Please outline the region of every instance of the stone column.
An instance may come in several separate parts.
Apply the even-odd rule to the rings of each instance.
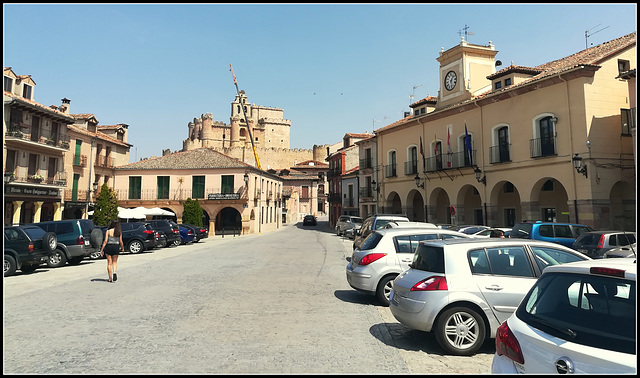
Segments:
[[[14,225],[18,225],[20,223],[21,207],[24,202],[25,201],[12,201],[13,205],[13,220],[12,220]]]
[[[54,215],[53,220],[62,220],[62,210],[61,203],[59,202],[54,202],[53,206],[54,208]]]
[[[540,205],[538,201],[531,202],[521,202],[521,208],[520,221],[527,221],[531,222],[532,221],[541,220],[542,216],[540,212]]]
[[[40,222],[41,216],[41,212],[42,206],[44,202],[42,201],[36,201],[38,202],[34,202],[34,223],[36,223]]]

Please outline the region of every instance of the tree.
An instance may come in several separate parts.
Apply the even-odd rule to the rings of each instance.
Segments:
[[[183,205],[183,209],[182,222],[186,224],[191,224],[195,226],[202,227],[203,210],[198,201],[187,197]]]
[[[117,197],[114,191],[105,184],[103,184],[97,197],[93,217],[93,223],[98,226],[108,226],[112,220],[118,220],[118,206]]]

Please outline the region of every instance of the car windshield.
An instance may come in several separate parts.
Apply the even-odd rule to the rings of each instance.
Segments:
[[[80,224],[81,228],[83,234],[90,234],[93,229],[95,227],[92,221],[88,219],[83,219],[85,220],[80,220]]]
[[[392,220],[388,220],[378,219],[376,223],[375,228],[377,230],[383,229],[388,223],[393,222],[407,222],[407,220],[400,219]]]
[[[363,223],[363,219],[361,218],[352,218],[353,223],[360,224],[362,224]]]
[[[515,315],[531,326],[539,329],[551,335],[577,344],[632,354],[635,354],[636,338],[636,283],[625,279],[584,274],[555,273],[541,276],[535,285],[523,300]]]
[[[45,233],[46,232],[42,229],[38,227],[25,227],[23,229],[27,235],[28,235],[31,240],[35,240],[42,239]]]

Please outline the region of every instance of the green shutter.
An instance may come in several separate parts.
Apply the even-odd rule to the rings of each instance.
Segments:
[[[133,176],[129,177],[129,199],[141,199],[141,177],[139,176]]]
[[[157,176],[158,199],[168,199],[169,197],[169,177],[167,176],[159,176],[158,178]]]
[[[222,181],[221,184],[221,193],[224,194],[230,194],[234,193],[234,176],[232,175],[224,175],[220,177]]]
[[[80,176],[79,174],[75,174],[73,175],[72,192],[72,201],[77,201],[78,199],[78,184]]]
[[[74,165],[79,166],[81,162],[81,147],[82,141],[80,140],[76,140],[76,144],[74,158]]]
[[[193,176],[192,179],[192,198],[196,199],[197,198],[204,198],[205,192],[205,176]]]

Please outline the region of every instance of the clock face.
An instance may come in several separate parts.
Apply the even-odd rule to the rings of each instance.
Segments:
[[[446,75],[444,80],[445,88],[450,91],[454,88],[455,88],[457,81],[457,77],[455,72],[453,71],[449,71]]]

